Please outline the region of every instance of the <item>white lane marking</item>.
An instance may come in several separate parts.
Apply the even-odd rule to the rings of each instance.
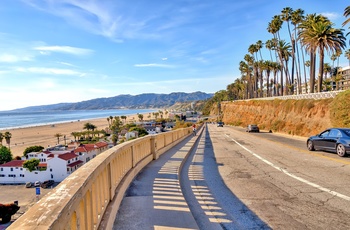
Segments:
[[[265,163],[276,169],[297,180],[304,183],[309,185],[320,190],[328,193],[334,196],[336,196],[345,200],[350,201],[350,197],[334,191],[323,187],[314,183],[297,176],[291,173],[290,173],[286,170],[275,165],[271,162],[263,158],[257,154],[247,148],[226,134],[224,135],[233,141],[248,152]]]

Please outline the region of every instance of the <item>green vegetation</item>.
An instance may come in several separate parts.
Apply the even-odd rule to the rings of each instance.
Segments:
[[[350,128],[350,90],[347,90],[337,95],[333,100],[331,104],[330,113],[331,122],[333,126],[338,127],[346,127]]]
[[[0,164],[3,164],[11,161],[13,157],[11,152],[10,149],[4,146],[0,146]]]
[[[23,168],[26,168],[31,172],[37,169],[38,166],[40,162],[40,160],[38,159],[33,158],[33,159],[28,160],[23,163]]]
[[[148,133],[145,128],[141,127],[133,127],[129,129],[129,132],[137,131],[138,132],[138,136],[141,137],[148,135]]]
[[[23,156],[27,156],[28,153],[35,152],[40,152],[45,148],[42,146],[31,146],[29,147],[28,147],[24,150],[23,155]]]
[[[345,50],[346,43],[346,39],[343,33],[343,29],[334,28],[334,24],[325,15],[312,13],[307,14],[301,9],[294,10],[290,7],[286,7],[281,10],[280,14],[273,16],[271,21],[266,23],[267,27],[267,32],[271,34],[271,38],[265,41],[257,40],[257,42],[247,47],[247,54],[243,57],[239,64],[239,69],[241,73],[241,77],[237,79],[232,83],[227,86],[226,90],[222,90],[216,93],[213,98],[209,99],[203,107],[203,115],[209,115],[212,110],[218,110],[216,104],[225,101],[241,100],[275,96],[289,95],[293,95],[296,91],[309,93],[333,90],[331,82],[336,82],[335,90],[339,89],[338,83],[342,78],[339,66],[334,66],[334,61],[338,59],[345,49],[344,55],[350,62],[350,49]],[[323,62],[327,54],[333,62],[333,65]],[[350,16],[350,6],[344,10],[344,17]],[[343,27],[350,22],[350,18],[344,20]],[[307,102],[310,110],[313,106],[312,102]],[[288,34],[289,36],[282,38],[281,34]],[[291,108],[295,104],[288,104],[287,107]],[[265,56],[262,54],[271,54]]]

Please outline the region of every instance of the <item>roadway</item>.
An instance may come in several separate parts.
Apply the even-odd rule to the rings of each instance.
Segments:
[[[350,173],[350,157],[340,158],[336,154],[316,151],[310,153],[306,148],[306,138],[302,138],[265,132],[255,133],[248,133],[242,128],[228,126],[218,127],[210,123],[199,136],[189,138],[148,166],[139,174],[131,185],[123,201],[115,222],[115,229],[275,229],[350,229],[350,184],[348,180]],[[172,198],[164,198],[157,200],[162,193],[172,194]],[[171,187],[156,185],[160,180]],[[174,200],[181,200],[180,205]]]

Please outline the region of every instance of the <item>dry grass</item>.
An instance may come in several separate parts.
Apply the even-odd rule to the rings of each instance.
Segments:
[[[304,136],[309,136],[318,133],[327,128],[335,126],[340,127],[350,127],[350,91],[346,91],[338,95],[335,99],[307,100],[279,100],[263,101],[257,100],[245,101],[223,102],[221,103],[221,107],[223,114],[222,120],[227,124],[244,127],[253,123],[258,124],[262,130],[271,130],[275,132],[279,132],[293,135]],[[217,108],[212,108],[212,115],[216,114]]]

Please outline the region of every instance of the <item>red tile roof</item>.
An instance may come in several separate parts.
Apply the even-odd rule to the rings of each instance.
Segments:
[[[79,160],[77,161],[76,161],[67,165],[69,167],[73,167],[80,164],[83,164],[83,161]]]
[[[23,165],[24,160],[15,160],[8,162],[1,165],[0,166],[1,167],[22,167]]]
[[[98,148],[104,147],[108,146],[108,143],[104,142],[99,142],[95,144]]]
[[[73,152],[66,152],[68,153],[60,154],[58,157],[60,158],[67,161],[68,160],[72,159],[78,156]]]

